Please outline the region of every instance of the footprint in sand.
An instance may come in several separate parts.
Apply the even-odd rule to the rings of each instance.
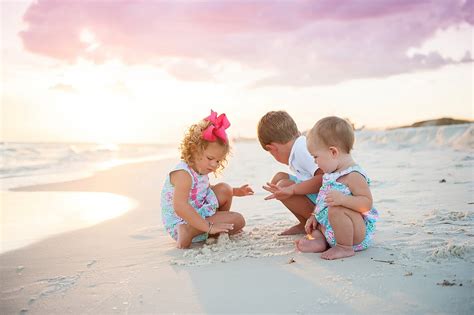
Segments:
[[[148,228],[144,228],[137,231],[136,232],[135,234],[129,235],[129,237],[138,240],[147,240],[156,238],[156,236],[160,234],[159,232],[163,230],[163,228],[155,227],[146,227]]]
[[[96,262],[97,264],[97,260],[93,260],[91,261],[87,264],[87,268],[89,268],[95,264]]]

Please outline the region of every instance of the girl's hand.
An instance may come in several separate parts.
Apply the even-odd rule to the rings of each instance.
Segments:
[[[210,230],[209,228],[208,234],[214,234],[223,233],[228,233],[234,229],[234,224],[222,223],[211,223]]]
[[[311,234],[317,227],[317,221],[314,215],[315,214],[311,214],[311,215],[307,220],[305,226],[305,231],[307,234]]]
[[[268,183],[267,182],[267,186],[263,186],[262,188],[267,191],[271,193],[271,194],[264,198],[264,200],[272,200],[270,199],[284,200],[294,195],[294,185],[289,186],[281,188],[274,184]]]
[[[233,188],[233,195],[238,197],[252,195],[254,194],[254,192],[251,187],[247,184],[246,184],[242,186],[237,188]]]
[[[338,206],[342,205],[344,200],[345,196],[342,192],[334,190],[332,190],[327,193],[325,200],[325,201],[328,206]]]

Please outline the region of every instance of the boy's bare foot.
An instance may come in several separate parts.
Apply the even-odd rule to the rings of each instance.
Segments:
[[[337,245],[322,253],[321,256],[322,259],[331,260],[354,256],[355,253],[352,247],[353,246],[349,246],[341,245],[337,244]]]
[[[326,243],[324,240],[318,239],[307,239],[306,237],[295,241],[295,245],[297,249],[301,252],[313,252],[311,253],[323,252],[326,248]]]
[[[188,224],[179,224],[177,228],[178,237],[177,242],[177,248],[183,249],[188,248],[189,248],[192,242],[192,238],[193,238],[190,230]]]
[[[301,234],[305,234],[304,224],[302,223],[300,223],[286,230],[279,234],[279,235],[283,236],[284,235],[292,235]]]

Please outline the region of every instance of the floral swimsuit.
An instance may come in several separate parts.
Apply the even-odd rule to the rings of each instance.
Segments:
[[[315,216],[318,223],[325,227],[325,237],[330,246],[332,247],[336,245],[336,241],[333,230],[328,218],[328,207],[326,204],[325,199],[329,191],[334,190],[339,191],[346,195],[353,195],[346,185],[337,181],[337,179],[352,172],[358,172],[364,177],[370,186],[370,180],[362,169],[358,165],[354,165],[344,170],[339,172],[337,172],[324,174],[321,188],[316,201],[316,207]],[[370,246],[375,232],[375,223],[378,219],[379,215],[376,209],[372,207],[372,209],[362,214],[366,227],[366,234],[364,240],[359,244],[353,245],[353,249],[356,251],[364,250]]]
[[[202,218],[205,218],[214,215],[218,207],[218,200],[213,190],[211,189],[208,176],[199,174],[183,161],[182,161],[171,171],[183,170],[189,173],[192,179],[192,185],[189,197],[188,202]],[[177,231],[178,224],[187,224],[187,222],[177,215],[173,207],[174,186],[171,183],[169,173],[165,181],[161,195],[162,219],[165,228],[172,238],[176,240],[178,236]],[[203,241],[207,239],[207,233],[203,233],[193,238],[193,242]]]

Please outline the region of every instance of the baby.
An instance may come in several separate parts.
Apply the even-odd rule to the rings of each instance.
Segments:
[[[296,241],[296,248],[303,252],[322,252],[321,259],[336,259],[353,256],[356,251],[364,250],[370,246],[375,232],[375,223],[378,218],[378,212],[373,206],[372,196],[369,186],[370,180],[360,166],[355,163],[350,153],[354,143],[354,134],[352,126],[345,120],[337,117],[327,117],[318,121],[308,134],[307,145],[310,152],[319,166],[324,172],[322,184],[316,202],[315,214],[310,216],[305,225],[308,236]]]

